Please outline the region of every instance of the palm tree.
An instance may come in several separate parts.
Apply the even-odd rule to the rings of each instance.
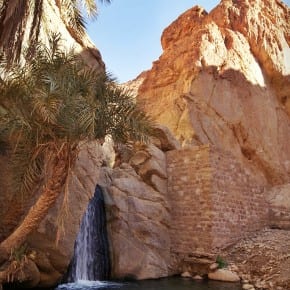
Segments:
[[[0,49],[4,50],[10,63],[15,60],[18,60],[21,54],[23,45],[23,41],[27,32],[30,51],[34,51],[39,35],[41,26],[45,20],[42,16],[45,13],[44,8],[44,4],[46,1],[55,3],[54,4],[58,7],[61,18],[64,22],[68,30],[75,35],[79,42],[85,33],[85,18],[82,11],[85,11],[89,17],[96,17],[98,10],[95,0],[0,0]],[[110,3],[112,0],[98,0],[102,3]]]
[[[142,111],[126,91],[115,85],[111,77],[106,74],[101,74],[93,68],[85,67],[82,61],[71,52],[64,52],[59,45],[59,37],[54,36],[48,48],[38,45],[33,59],[22,66],[15,64],[0,77],[0,141],[14,145],[11,151],[11,157],[14,175],[13,184],[14,191],[23,194],[31,193],[42,177],[43,183],[41,194],[22,222],[9,237],[0,244],[0,262],[6,259],[11,251],[21,245],[32,230],[36,229],[40,222],[46,215],[49,209],[63,190],[68,174],[69,169],[73,164],[78,152],[79,144],[91,140],[102,140],[109,134],[116,143],[126,143],[136,140],[145,142],[152,131],[152,121]],[[45,171],[45,164],[49,164],[50,171]],[[2,58],[2,70],[7,67]]]

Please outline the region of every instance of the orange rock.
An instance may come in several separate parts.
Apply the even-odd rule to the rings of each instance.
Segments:
[[[211,144],[228,151],[237,157],[247,172],[254,176],[259,184],[280,184],[290,181],[290,94],[290,51],[289,46],[290,38],[289,8],[280,1],[268,0],[255,0],[240,1],[224,0],[208,14],[201,8],[196,6],[184,13],[168,27],[164,31],[161,40],[164,51],[158,60],[154,62],[151,70],[143,74],[144,80],[139,88],[137,100],[161,124],[167,126],[184,146]]]

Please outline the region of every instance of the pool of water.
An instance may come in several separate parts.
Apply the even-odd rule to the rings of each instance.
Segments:
[[[147,280],[128,282],[110,282],[88,281],[80,281],[77,283],[63,284],[58,286],[55,290],[94,290],[98,289],[109,290],[114,290],[118,289],[125,290],[190,290],[242,290],[240,283],[226,283],[211,281],[194,281],[190,279],[171,277],[172,278],[167,278],[155,280]]]

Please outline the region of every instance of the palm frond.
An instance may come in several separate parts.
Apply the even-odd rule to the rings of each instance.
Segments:
[[[37,93],[37,96],[32,99],[33,111],[31,112],[36,114],[39,119],[40,117],[41,123],[56,124],[57,122],[58,115],[60,111],[60,108],[62,104],[61,100],[57,98],[52,97],[54,96],[47,95],[47,92],[39,91],[35,93]]]
[[[11,156],[10,163],[11,169],[13,174],[12,177],[12,185],[11,189],[12,193],[17,193],[23,195],[31,195],[37,184],[39,183],[43,173],[44,158],[43,151],[44,153],[43,147],[39,146],[35,146],[35,144],[27,142],[24,144],[22,141],[17,147]],[[34,153],[37,152],[37,154]]]
[[[63,145],[73,147],[81,141],[86,140],[103,140],[107,135],[111,136],[116,143],[129,143],[133,141],[147,142],[151,134],[153,122],[138,106],[128,91],[122,89],[115,84],[112,77],[108,74],[101,74],[98,70],[91,68],[86,68],[81,60],[74,55],[72,51],[67,52],[60,49],[60,39],[56,34],[51,40],[49,47],[36,46],[35,57],[22,66],[15,64],[9,68],[0,83],[0,93],[1,97],[0,104],[0,140],[12,145],[14,180],[15,188],[21,192],[30,192],[44,172],[44,157],[49,147],[56,154]]]
[[[82,5],[86,12],[88,16],[88,17],[92,18],[96,18],[98,9],[97,10],[97,6],[95,0],[83,0],[85,1],[78,1],[82,3],[79,3],[80,6],[80,4],[84,4]]]
[[[85,20],[79,8],[77,0],[60,0],[60,10],[62,17],[63,21],[65,21],[67,25],[68,28],[75,32],[78,37],[80,37],[84,35],[85,31]]]
[[[37,49],[37,44],[41,26],[47,19],[43,16],[44,12],[44,0],[21,0],[10,0],[8,1],[0,1],[0,49],[4,50],[9,60],[8,65],[11,65],[14,61],[18,61],[22,52],[26,30],[28,34],[28,53],[26,56],[31,58]],[[97,6],[94,0],[57,0],[56,3],[60,11],[63,20],[67,26],[68,30],[79,39],[85,34],[85,19],[82,13],[84,9],[88,16],[95,18],[97,15]],[[105,0],[98,2],[102,3],[110,3],[110,0]],[[80,5],[80,4],[83,4],[83,10]]]
[[[14,0],[9,1],[5,1],[1,7],[0,14],[0,42],[1,46],[7,55],[9,59],[14,59],[14,55],[12,55],[12,51],[20,47],[15,44],[16,40],[16,37],[24,36],[21,33],[21,29],[25,20],[25,16],[27,8],[27,4],[25,0],[18,3],[20,1]],[[14,54],[18,55],[21,53],[17,50]]]

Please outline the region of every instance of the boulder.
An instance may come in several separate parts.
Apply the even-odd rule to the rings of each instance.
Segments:
[[[210,265],[209,269],[212,271],[213,271],[217,270],[219,266],[218,263],[214,263]]]
[[[183,272],[181,275],[181,277],[186,278],[192,278],[192,275],[188,272]]]
[[[161,151],[158,147],[151,143],[147,147],[142,149],[138,151],[130,158],[129,163],[134,169],[139,176],[140,176],[142,180],[157,191],[167,195],[167,168],[166,157],[163,151]],[[124,162],[121,166],[126,166]]]
[[[179,142],[174,136],[170,130],[165,126],[159,124],[155,127],[154,134],[159,141],[160,142],[158,147],[163,151],[166,152],[166,151],[179,149],[181,147]]]
[[[208,274],[208,278],[212,280],[222,281],[229,282],[239,282],[240,280],[239,276],[235,273],[225,269],[217,269],[217,270]]]
[[[247,290],[251,290],[255,289],[253,285],[249,284],[243,284],[242,289]]]

